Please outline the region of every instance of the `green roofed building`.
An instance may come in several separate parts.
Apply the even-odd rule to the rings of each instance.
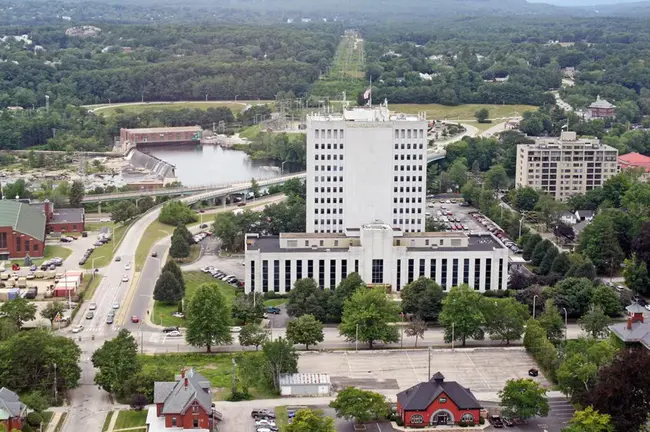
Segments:
[[[42,257],[44,253],[47,219],[45,209],[41,206],[31,205],[27,203],[15,200],[0,200],[0,261],[11,259],[22,258],[29,254],[30,257]]]

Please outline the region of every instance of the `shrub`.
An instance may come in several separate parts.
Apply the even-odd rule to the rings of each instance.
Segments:
[[[241,391],[235,391],[225,400],[232,402],[251,400],[253,399],[253,397],[250,393]]]
[[[34,432],[34,429],[27,423],[25,423],[22,427],[22,432]]]
[[[27,423],[32,426],[38,426],[42,423],[43,419],[43,418],[40,413],[34,412],[30,412],[27,416]]]
[[[485,418],[481,416],[480,418],[479,416],[479,423],[480,425],[484,425],[485,421]]]

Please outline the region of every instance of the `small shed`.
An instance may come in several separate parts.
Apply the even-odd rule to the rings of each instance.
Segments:
[[[281,396],[324,396],[330,394],[331,387],[331,383],[329,374],[310,373],[297,373],[293,374],[281,374],[279,380]]]

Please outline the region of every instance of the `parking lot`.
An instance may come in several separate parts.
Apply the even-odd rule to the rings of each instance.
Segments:
[[[427,350],[399,351],[384,351],[306,352],[301,354],[298,366],[301,373],[330,373],[333,386],[337,389],[352,386],[378,391],[393,396],[398,392],[428,379],[428,363],[429,356]],[[431,350],[431,375],[439,371],[449,380],[456,381],[469,388],[480,398],[480,393],[495,393],[502,389],[507,379],[528,378],[528,370],[537,366],[530,356],[521,348],[491,348],[446,350],[442,349]],[[533,379],[550,389],[548,381],[541,375]]]
[[[441,223],[447,227],[450,231],[456,231],[456,226],[460,224],[467,228],[465,232],[485,231],[485,228],[479,224],[471,217],[470,212],[477,212],[475,208],[468,206],[462,206],[460,201],[453,203],[449,200],[428,200],[427,205],[426,214],[432,218],[436,222]],[[454,229],[451,228],[453,224]]]

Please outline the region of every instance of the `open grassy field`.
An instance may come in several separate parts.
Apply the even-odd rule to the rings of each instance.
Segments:
[[[120,410],[117,414],[116,424],[115,422],[114,430],[121,429],[139,427],[145,428],[146,424],[147,410],[140,411],[126,410]]]
[[[264,305],[267,307],[278,306],[284,304],[288,301],[288,298],[277,298],[275,299],[268,299],[264,301]]]
[[[478,109],[487,108],[489,111],[489,118],[493,119],[505,117],[520,116],[526,111],[536,111],[537,107],[529,105],[495,105],[473,104],[467,104],[455,106],[449,106],[437,104],[389,104],[391,111],[416,114],[425,111],[429,120],[442,120],[446,119],[451,120],[457,119],[462,120],[474,120],[474,114]]]
[[[114,415],[114,411],[109,411],[106,417],[102,428],[102,432],[107,432],[113,415]]]
[[[122,105],[118,104],[109,105],[105,105],[94,108],[96,113],[109,117],[115,115],[117,109],[121,109],[126,112],[133,113],[140,113],[146,111],[166,109],[183,109],[187,108],[194,109],[201,109],[205,110],[209,108],[225,107],[231,109],[235,114],[240,112],[245,108],[247,104],[255,104],[270,103],[273,101],[259,101],[219,101],[197,102],[155,102],[143,104]]]
[[[85,269],[92,269],[94,259],[94,267],[98,268],[106,266],[112,261],[115,253],[128,227],[128,225],[110,223],[104,223],[97,227],[96,232],[103,226],[107,226],[112,228],[112,233],[113,233],[111,241],[101,246],[95,248],[95,249],[89,260],[81,267]]]
[[[185,367],[193,367],[210,381],[212,391],[213,399],[222,400],[229,396],[232,383],[232,357],[236,358],[240,356],[254,356],[262,354],[258,352],[244,352],[246,353],[229,354],[202,354],[198,353],[186,354],[174,354],[140,355],[139,359],[142,365],[144,371],[153,369],[158,370],[162,369],[168,376],[163,378],[172,378],[174,374],[180,374],[181,369]],[[254,397],[270,397],[273,395],[262,389],[253,388],[249,390]]]
[[[146,229],[136,249],[135,258],[135,267],[136,271],[141,271],[145,261],[153,245],[163,238],[172,234],[175,227],[170,225],[164,224],[155,219]]]
[[[189,300],[196,290],[198,286],[205,283],[216,284],[228,303],[232,303],[237,291],[233,286],[219,280],[215,279],[209,274],[198,271],[183,272],[185,284],[185,301]],[[185,320],[170,315],[178,310],[178,305],[167,305],[157,300],[154,304],[152,320],[155,324],[166,326],[177,326],[181,327],[185,326]]]

